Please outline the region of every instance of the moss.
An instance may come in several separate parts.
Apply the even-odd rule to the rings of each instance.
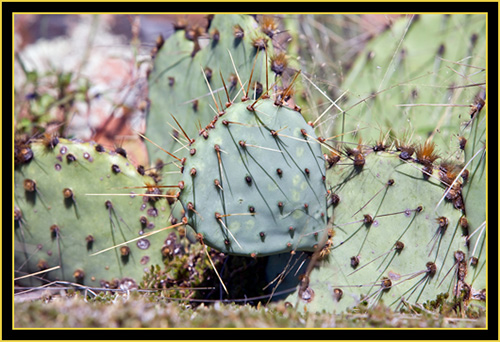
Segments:
[[[53,295],[51,299],[20,302],[15,302],[14,313],[14,328],[84,328],[234,328],[383,328],[415,327],[422,328],[472,328],[485,327],[485,310],[477,308],[474,314],[470,311],[463,317],[456,314],[449,316],[443,316],[437,311],[424,310],[421,314],[394,312],[381,303],[371,308],[361,308],[355,312],[339,314],[300,312],[282,302],[256,306],[217,303],[213,304],[202,304],[194,307],[190,304],[137,292],[126,295],[110,292],[90,299],[78,294],[72,296],[62,295]],[[477,316],[469,317],[469,313]]]

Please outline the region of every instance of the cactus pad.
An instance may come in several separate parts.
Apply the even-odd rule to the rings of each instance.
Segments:
[[[183,149],[179,150],[178,139],[182,140],[178,126],[171,116],[175,117],[189,136],[194,137],[199,133],[199,125],[209,123],[215,115],[211,107],[215,110],[205,79],[206,77],[217,99],[225,98],[221,73],[231,98],[234,98],[240,89],[235,69],[242,80],[249,80],[256,54],[259,48],[252,42],[259,37],[264,43],[270,39],[259,28],[254,18],[247,15],[215,15],[209,29],[200,27],[190,27],[176,32],[168,38],[155,56],[154,67],[149,77],[149,95],[151,106],[148,114],[146,135],[168,151],[176,151],[181,158],[187,154]],[[261,82],[265,65],[259,57],[253,74],[252,89],[255,81]],[[156,147],[148,145],[148,153],[152,162],[165,156]],[[270,41],[266,48],[272,49]],[[167,165],[165,169],[176,170]],[[178,182],[179,177],[170,177]]]
[[[486,146],[486,117],[481,109],[484,104],[478,97],[479,103],[482,103],[481,107],[476,107],[478,111],[472,113],[472,117],[464,131],[467,141],[464,150],[464,164],[467,165],[468,179],[464,184],[464,200],[467,211],[467,216],[468,230],[470,235],[469,242],[470,251],[468,261],[471,269],[468,273],[467,281],[477,290],[481,290],[486,288],[486,245],[487,227],[486,212],[485,208],[487,207],[486,196],[487,165]]]
[[[138,196],[148,191],[156,192],[152,178],[139,174],[134,166],[120,153],[105,150],[101,145],[82,143],[59,138],[44,144],[37,142],[20,146],[16,154],[15,187],[15,258],[16,278],[53,268],[50,272],[42,273],[35,277],[20,279],[20,284],[38,284],[55,280],[75,282],[96,287],[121,285],[120,279],[130,285],[132,279],[136,282],[141,280],[144,269],[156,264],[162,264],[161,247],[169,231],[148,237],[147,234],[166,226],[170,211],[166,199]],[[117,245],[118,247],[94,256],[92,254]],[[31,159],[21,158],[30,150]],[[110,196],[89,196],[86,194],[106,194]],[[151,188],[145,189],[137,188],[149,184]],[[126,196],[112,196],[116,192]]]
[[[446,189],[439,177],[439,170],[435,166],[431,176],[424,175],[419,164],[415,163],[413,159],[403,160],[398,156],[399,152],[376,152],[372,150],[364,153],[365,164],[356,170],[350,159],[342,160],[327,172],[333,211],[333,230],[325,249],[320,253],[319,268],[310,268],[310,273],[304,277],[298,291],[286,300],[294,301],[301,307],[306,306],[308,310],[318,311],[339,312],[365,301],[372,305],[380,300],[391,307],[400,308],[408,303],[421,303],[435,298],[442,293],[460,296],[462,290],[467,290],[463,275],[467,253],[465,230],[461,225],[463,214],[450,200],[441,201]],[[269,277],[274,277],[283,270],[277,270]]]
[[[252,101],[234,103],[218,118],[215,128],[207,131],[206,138],[200,137],[189,147],[191,152],[183,167],[184,188],[181,192],[180,199],[186,211],[189,223],[203,238],[207,244],[221,251],[235,254],[259,256],[294,250],[315,250],[321,240],[327,220],[325,178],[325,168],[320,146],[311,127],[307,125],[300,113],[286,107],[276,106],[271,99],[261,99],[251,108]]]

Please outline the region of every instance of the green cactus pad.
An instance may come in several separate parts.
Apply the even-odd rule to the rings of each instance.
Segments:
[[[32,159],[20,159],[21,153],[16,154],[19,160],[14,174],[15,186],[15,260],[16,278],[59,266],[52,271],[18,280],[23,285],[43,284],[49,281],[57,280],[81,283],[90,286],[119,286],[121,280],[130,285],[130,279],[140,282],[144,270],[155,264],[163,264],[161,250],[167,231],[150,236],[146,235],[166,227],[170,213],[168,203],[163,199],[137,196],[145,193],[146,189],[133,187],[154,186],[154,181],[149,177],[139,174],[134,166],[122,155],[113,151],[106,151],[102,146],[90,143],[81,143],[60,138],[55,146],[37,142],[21,147],[32,152]],[[116,245],[121,245],[100,254],[93,254]],[[110,196],[91,196],[87,194],[106,194]],[[127,194],[123,196],[111,195],[116,193]]]
[[[464,163],[467,167],[469,177],[467,181],[464,185],[464,200],[466,208],[466,214],[470,236],[469,243],[470,250],[468,262],[472,266],[468,274],[467,280],[476,291],[480,291],[486,288],[486,240],[487,232],[486,209],[487,205],[486,198],[486,181],[487,177],[486,148],[486,113],[479,108],[479,112],[475,113],[466,128],[464,134],[467,138],[467,142],[465,146],[465,158]]]
[[[414,136],[427,137],[432,133],[434,142],[441,153],[449,154],[456,149],[456,135],[469,110],[469,101],[485,81],[486,53],[486,18],[485,14],[469,15],[454,14],[450,15],[429,14],[403,16],[390,25],[386,30],[369,41],[354,61],[335,93],[328,95],[334,100],[342,95],[337,104],[343,109],[332,113],[333,121],[330,125],[331,131],[322,135],[331,136],[357,130],[368,141],[377,139],[388,132],[398,137],[410,130]],[[345,135],[341,139],[355,142],[358,138]],[[310,92],[320,95],[320,100],[328,104],[330,103],[314,89]],[[303,70],[308,71],[307,67],[303,65]],[[320,129],[326,129],[326,124]]]
[[[179,149],[179,140],[185,142],[178,126],[171,116],[175,117],[190,138],[195,138],[199,133],[199,125],[207,125],[217,113],[214,103],[203,74],[205,73],[218,103],[221,107],[227,100],[221,73],[231,100],[242,90],[237,79],[235,68],[242,82],[250,79],[257,48],[253,46],[252,39],[260,37],[268,40],[268,55],[273,49],[269,38],[261,30],[253,17],[246,15],[215,15],[207,32],[193,40],[186,39],[191,29],[179,30],[166,40],[154,59],[154,68],[149,77],[149,96],[151,104],[147,119],[146,136],[168,151],[176,151],[176,155],[182,158],[188,153],[183,149]],[[261,51],[254,70],[250,97],[254,95],[253,84],[257,81],[265,85],[265,64],[264,51]],[[152,145],[148,145],[148,152],[151,162],[155,162],[158,158],[165,159],[162,151]],[[165,170],[176,170],[174,166],[166,165]],[[170,177],[172,181],[178,181],[179,177],[175,175]],[[195,46],[199,49],[193,56]],[[243,37],[236,35],[241,30]],[[246,90],[249,84],[244,84]]]
[[[425,180],[421,165],[409,160],[403,162],[396,152],[381,152],[367,151],[365,155],[365,164],[356,170],[349,159],[342,160],[327,172],[331,196],[336,195],[333,207],[333,234],[317,265],[303,281],[297,292],[286,299],[302,308],[306,306],[308,311],[340,312],[366,301],[370,306],[381,300],[391,308],[400,308],[408,303],[413,304],[433,300],[442,292],[457,296],[464,287],[458,265],[463,268],[463,262],[457,263],[455,257],[466,256],[468,252],[465,243],[464,230],[459,223],[463,215],[452,203],[445,200],[438,205],[446,189],[438,178],[439,171],[435,169],[432,176]],[[283,262],[269,274],[270,280],[283,271]]]
[[[189,223],[203,238],[207,244],[221,251],[239,255],[261,256],[295,250],[316,250],[324,233],[327,220],[324,160],[313,130],[304,120],[300,113],[285,107],[276,106],[271,99],[257,101],[253,110],[248,109],[252,101],[236,103],[227,108],[225,114],[219,117],[214,129],[209,130],[207,139],[200,137],[189,147],[191,152],[183,167],[184,188],[181,192],[180,199],[186,211]]]

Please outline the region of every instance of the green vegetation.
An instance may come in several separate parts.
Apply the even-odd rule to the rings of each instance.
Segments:
[[[37,120],[19,124],[15,145],[15,261],[17,286],[39,286],[41,299],[20,301],[34,290],[20,287],[15,309],[15,324],[20,326],[123,327],[477,327],[485,325],[486,273],[486,196],[485,17],[480,15],[426,15],[398,17],[351,56],[336,32],[339,22],[348,34],[360,34],[356,16],[279,16],[209,15],[203,25],[177,22],[172,37],[158,39],[152,52],[144,136],[150,165],[136,166],[118,146],[112,152],[93,142],[81,142],[44,131],[51,102],[29,104]],[[55,294],[44,286],[72,286],[83,291]],[[56,84],[66,90],[71,74]],[[28,138],[38,126],[42,131]],[[66,111],[62,127],[70,117]]]

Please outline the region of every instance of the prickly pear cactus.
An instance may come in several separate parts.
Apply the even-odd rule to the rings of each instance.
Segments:
[[[466,117],[468,103],[477,91],[477,87],[485,83],[486,49],[486,15],[407,15],[396,20],[383,32],[368,42],[365,48],[354,61],[351,68],[341,83],[337,84],[328,94],[340,109],[333,105],[322,121],[327,121],[319,129],[327,131],[321,135],[331,136],[350,132],[342,136],[341,140],[355,142],[359,138],[352,132],[357,132],[367,141],[373,141],[390,131],[397,136],[408,130],[414,131],[414,137],[425,137],[432,135],[437,148],[442,153],[448,154],[456,149],[456,134]],[[330,101],[312,86],[307,84],[315,98],[309,98],[309,104],[315,101],[324,103],[320,108],[330,107]]]
[[[458,298],[466,304],[473,299],[484,300],[485,276],[485,208],[485,154],[480,153],[485,144],[484,126],[477,128],[482,120],[473,121],[467,129],[468,112],[478,108],[479,104],[470,105],[470,100],[484,81],[484,16],[416,16],[394,23],[389,30],[372,41],[357,60],[340,89],[343,93],[338,104],[341,113],[324,113],[320,129],[338,137],[337,153],[329,153],[326,159],[331,168],[327,173],[327,184],[333,213],[328,233],[329,238],[321,252],[314,254],[308,268],[291,269],[291,265],[303,264],[288,257],[272,257],[267,278],[283,281],[282,289],[300,279],[298,291],[287,299],[308,310],[343,311],[364,301],[371,305],[380,300],[394,308],[432,300],[442,293]],[[450,30],[458,24],[466,33]],[[359,141],[359,135],[372,144],[366,145]],[[476,171],[474,180],[470,178],[473,167]]]
[[[146,136],[162,148],[148,144],[150,161],[167,158],[165,183],[179,190],[175,209],[156,197],[141,197],[144,184],[149,195],[159,195],[160,188],[153,179],[140,174],[120,153],[107,152],[99,146],[60,139],[16,146],[15,199],[16,276],[19,282],[37,284],[53,280],[73,281],[92,286],[129,286],[154,264],[161,264],[172,248],[161,228],[171,223],[170,210],[181,210],[182,224],[193,228],[199,241],[223,253],[255,257],[268,256],[269,285],[293,286],[300,281],[297,291],[286,299],[300,309],[340,312],[366,301],[370,306],[381,300],[394,309],[434,299],[442,293],[460,298],[463,303],[484,298],[486,264],[485,187],[485,120],[478,105],[465,129],[462,98],[470,99],[484,79],[484,23],[475,16],[415,16],[399,22],[369,45],[339,88],[344,95],[335,107],[330,98],[328,106],[340,111],[311,118],[290,100],[295,79],[285,88],[282,76],[288,66],[285,54],[273,54],[271,41],[278,31],[276,21],[263,18],[258,24],[252,16],[217,15],[209,18],[207,27],[185,27],[156,47],[154,68],[149,76],[151,106],[148,115]],[[127,196],[88,196],[121,191]],[[360,132],[371,145],[359,141]],[[268,77],[268,63],[275,77]],[[304,71],[304,80],[312,76]],[[428,35],[436,38],[429,44]]]
[[[357,165],[347,158],[341,160],[327,172],[330,191],[330,200],[333,210],[333,223],[330,230],[330,238],[322,252],[318,254],[318,268],[310,267],[310,273],[305,275],[297,293],[286,299],[310,310],[317,311],[340,312],[353,307],[363,301],[373,304],[380,300],[391,307],[399,308],[408,303],[422,302],[435,299],[438,294],[449,293],[459,295],[464,286],[458,271],[468,254],[462,211],[456,208],[458,203],[442,199],[447,188],[443,184],[444,178],[439,176],[440,170],[432,167],[423,174],[422,167],[411,158],[399,158],[400,152],[365,150],[359,149],[364,162]],[[277,269],[271,278],[279,274]]]
[[[124,150],[107,151],[101,145],[79,142],[53,137],[44,142],[22,143],[16,144],[15,158],[16,166],[14,177],[15,183],[15,246],[15,276],[22,285],[44,284],[55,280],[75,282],[95,287],[114,286],[129,286],[141,280],[144,270],[155,264],[163,264],[162,247],[168,231],[149,236],[165,226],[170,213],[169,207],[165,199],[140,195],[146,193],[158,194],[159,190],[151,177],[141,175],[125,156]],[[108,194],[96,197],[88,194]],[[102,253],[98,253],[113,246],[117,246]],[[34,276],[28,276],[35,272],[41,272]],[[121,196],[111,195],[117,193],[125,194]]]
[[[486,215],[486,179],[487,175],[486,160],[486,118],[485,111],[481,109],[485,106],[484,91],[477,96],[471,114],[471,119],[467,124],[464,130],[463,143],[465,144],[464,153],[465,154],[464,163],[467,171],[468,179],[464,184],[463,195],[467,213],[469,240],[469,258],[468,260],[469,270],[466,278],[473,288],[479,291],[486,288],[486,238],[487,234]]]
[[[266,48],[271,55],[272,47],[269,36],[258,25],[253,17],[246,15],[215,15],[210,22],[209,27],[187,27],[174,33],[159,49],[154,59],[154,67],[149,77],[149,96],[151,104],[147,119],[146,136],[170,152],[175,152],[181,158],[187,155],[187,151],[179,146],[187,143],[181,132],[179,124],[189,137],[195,138],[203,127],[213,119],[219,111],[213,101],[214,95],[220,109],[224,106],[227,91],[232,100],[238,94],[243,95],[238,79],[249,82],[242,85],[250,91],[249,98],[258,97],[265,85],[264,73],[265,67],[264,58],[254,59],[258,50],[262,57]],[[159,159],[166,160],[165,154],[155,146],[148,144],[148,153],[152,163]],[[165,170],[177,172],[176,166],[166,165]],[[174,175],[169,178],[178,181],[179,177]],[[207,85],[207,81],[213,92],[213,96]]]
[[[318,247],[327,221],[325,177],[325,168],[321,149],[313,130],[304,120],[299,112],[277,104],[271,99],[261,99],[255,102],[250,100],[233,104],[220,116],[212,129],[189,146],[190,153],[183,166],[183,187],[180,198],[188,217],[188,222],[207,244],[221,251],[239,255],[261,256],[295,250],[315,251]]]

